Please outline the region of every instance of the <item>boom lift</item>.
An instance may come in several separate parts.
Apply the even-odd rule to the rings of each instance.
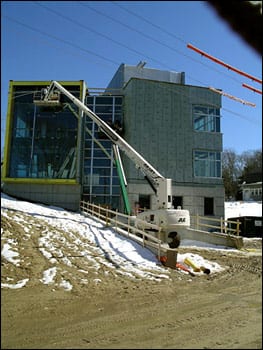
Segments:
[[[174,209],[172,203],[172,179],[165,178],[146,160],[114,130],[104,121],[100,118],[83,103],[60,84],[56,81],[52,81],[50,85],[46,89],[42,89],[40,99],[38,102],[43,105],[59,103],[60,95],[63,94],[69,98],[77,107],[92,119],[105,134],[115,145],[114,150],[116,154],[116,146],[125,153],[128,158],[134,163],[137,169],[140,169],[148,181],[155,193],[155,200],[152,204],[152,208],[141,213],[136,216],[138,218],[137,227],[142,220],[162,227],[162,235],[161,239],[165,242],[168,243],[171,248],[176,248],[180,243],[180,229],[183,228],[190,227],[190,215],[188,210],[183,210],[180,208]],[[153,236],[158,234],[153,232]]]

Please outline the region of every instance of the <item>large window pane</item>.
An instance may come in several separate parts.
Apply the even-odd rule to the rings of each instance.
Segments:
[[[197,177],[221,177],[221,156],[219,152],[198,151],[194,151],[194,176]]]
[[[98,204],[111,204],[117,208],[116,203],[117,201],[119,205],[120,187],[119,179],[113,159],[108,158],[100,146],[101,145],[109,154],[113,155],[112,148],[112,142],[88,116],[85,116],[86,124],[85,124],[92,133],[93,137],[87,132],[85,134],[85,143],[86,147],[84,155],[86,167],[84,169],[84,175],[85,183],[90,185],[84,187],[85,194],[89,196],[92,194],[92,198],[96,200]],[[89,96],[87,99],[88,107],[98,115],[102,120],[107,122],[115,131],[120,132],[120,128],[117,128],[118,125],[122,126],[122,97],[108,96]],[[99,140],[100,145],[94,141]],[[115,122],[120,122],[117,126]]]
[[[9,176],[16,178],[46,178],[61,179],[67,178],[74,179],[76,174],[76,159],[77,137],[78,124],[77,111],[76,107],[67,101],[62,106],[50,107],[35,105],[33,101],[34,92],[30,86],[26,86],[21,91],[21,87],[16,87],[14,107],[13,120],[13,132],[11,142]],[[78,95],[76,91],[69,89],[73,94]]]
[[[220,111],[218,108],[214,108],[203,106],[194,106],[193,109],[193,124],[194,130],[198,131],[215,132],[220,132]]]

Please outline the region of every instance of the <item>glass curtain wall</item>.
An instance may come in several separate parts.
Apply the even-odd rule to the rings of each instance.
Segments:
[[[108,206],[113,210],[117,209],[119,210],[121,205],[120,200],[120,184],[119,179],[115,165],[112,147],[112,142],[107,137],[89,117],[85,115],[85,134],[83,180],[83,195],[84,199],[96,204]],[[109,96],[100,95],[96,96],[87,96],[86,101],[86,105],[103,120],[109,124],[115,131],[122,135],[123,129],[122,106],[122,96]]]
[[[78,109],[63,95],[61,106],[45,106],[37,105],[33,103],[35,93],[43,87],[23,86],[15,86],[13,95],[14,101],[13,106],[12,133],[11,138],[8,177],[13,178],[65,179],[74,179],[76,174],[76,159],[78,124]],[[74,95],[79,98],[80,90],[80,86],[70,86],[66,88]]]

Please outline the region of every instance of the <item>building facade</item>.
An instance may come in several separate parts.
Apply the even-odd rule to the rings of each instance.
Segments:
[[[51,81],[32,82],[10,81],[9,89],[4,158],[2,170],[2,188],[7,194],[28,200],[59,206],[69,209],[75,209],[79,207],[79,199],[81,195],[81,160],[82,138],[81,133],[82,127],[81,114],[75,106],[62,95],[61,105],[42,106],[34,103],[35,98],[40,94],[42,88],[46,88]],[[75,96],[84,102],[85,95],[85,85],[83,81],[74,82],[66,81],[60,83]]]
[[[258,182],[250,183],[245,183],[240,186],[242,191],[242,197],[244,201],[262,201],[262,181]]]
[[[82,198],[93,203],[108,206],[114,209],[122,210],[120,183],[119,178],[115,164],[115,160],[112,147],[112,142],[108,139],[104,133],[100,131],[96,123],[87,116],[84,116],[84,129],[83,162],[82,173],[83,171],[82,192]],[[123,126],[123,114],[122,110],[123,102],[123,96],[116,93],[114,95],[108,94],[96,95],[89,93],[86,97],[85,103],[89,109],[96,113],[101,119],[105,121],[116,131],[122,135]]]
[[[108,123],[138,152],[165,177],[173,179],[173,204],[189,210],[191,215],[197,214],[224,218],[224,189],[221,172],[222,134],[220,128],[221,95],[202,87],[186,85],[184,81],[184,73],[170,72],[146,68],[142,62],[136,66],[121,65],[104,91],[93,94],[85,86],[84,81],[60,83],[82,101],[100,117]],[[67,209],[78,210],[81,198],[123,211],[123,201],[111,142],[88,116],[84,116],[70,101],[65,100],[60,106],[47,108],[35,105],[33,101],[35,92],[40,92],[40,87],[46,87],[49,82],[10,82],[10,101],[8,109],[3,179],[5,193],[27,199],[63,207]],[[121,153],[127,182],[127,192],[133,214],[140,208],[149,208],[155,199],[155,194],[142,173],[131,160]],[[27,100],[21,100],[23,93]]]

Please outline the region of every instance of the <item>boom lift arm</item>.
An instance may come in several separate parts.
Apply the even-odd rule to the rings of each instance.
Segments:
[[[135,164],[136,168],[140,169],[150,183],[156,194],[156,201],[154,209],[172,209],[172,180],[165,178],[147,161],[133,148],[116,132],[105,122],[101,119],[83,103],[60,84],[56,81],[52,81],[49,87],[43,90],[42,101],[48,103],[55,100],[60,94],[56,90],[65,95],[82,111],[92,119],[113,143],[119,147],[128,157]]]

